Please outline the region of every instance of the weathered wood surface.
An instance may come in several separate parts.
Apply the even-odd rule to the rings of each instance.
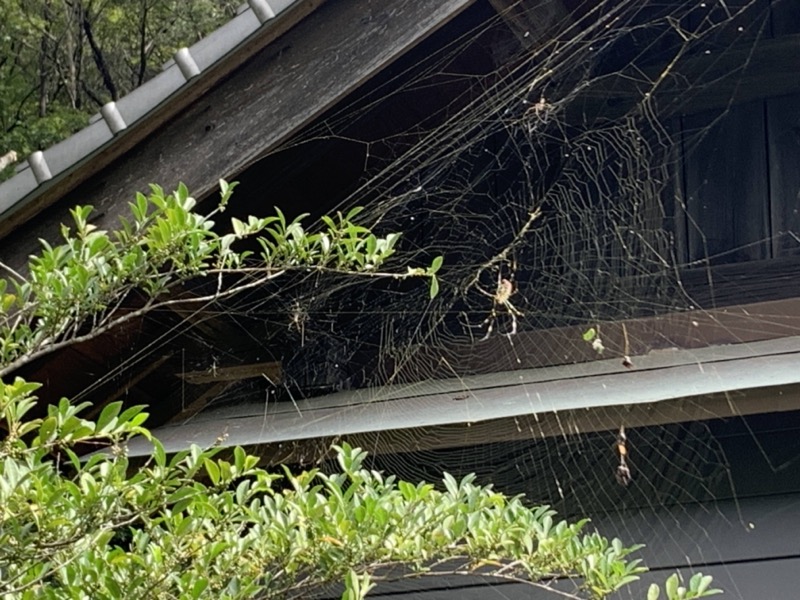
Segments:
[[[771,16],[772,32],[775,37],[783,35],[794,34],[800,33],[800,0],[771,0]]]
[[[771,212],[773,256],[800,255],[800,93],[768,100],[766,104],[767,114],[767,139],[769,159],[769,183]]]
[[[666,73],[664,64],[644,65],[637,63],[630,70],[600,78],[590,83],[567,108],[567,116],[571,119],[586,119],[588,123],[597,118],[617,118],[629,112],[645,100],[645,94],[650,94],[657,114],[662,118],[678,114],[690,114],[712,109],[720,109],[767,97],[796,93],[800,91],[800,35],[794,34],[774,39],[744,40],[723,48],[681,60]],[[656,80],[660,84],[654,88]]]
[[[602,358],[643,355],[656,351],[674,348],[687,349],[760,341],[797,335],[800,328],[800,298],[791,298],[783,300],[746,304],[709,310],[689,310],[664,314],[660,316],[590,324],[598,328],[605,348]],[[598,355],[582,337],[590,323],[567,327],[528,331],[521,331],[511,338],[499,334],[479,343],[453,344],[447,347],[436,346],[423,348],[411,359],[404,363],[394,382],[418,382],[420,372],[432,378],[445,379],[469,375],[583,363],[598,359]]]
[[[690,262],[708,260],[714,263],[737,262],[769,258],[770,254],[768,242],[769,230],[767,163],[763,102],[754,102],[721,114],[716,111],[694,115],[683,119],[686,206],[688,214],[688,258]]]
[[[339,0],[322,5],[277,41],[254,55],[233,75],[201,97],[174,119],[164,118],[156,131],[103,171],[96,173],[30,224],[6,238],[0,247],[0,259],[17,268],[36,247],[38,238],[54,239],[69,207],[77,203],[94,205],[101,215],[95,223],[103,228],[114,224],[136,192],[147,189],[148,183],[157,182],[169,190],[182,180],[198,198],[214,190],[220,177],[233,178],[431,33],[469,6],[475,0],[396,0],[390,3],[380,0]]]
[[[800,296],[800,258],[795,256],[761,261],[693,268],[684,271],[681,276],[683,288],[696,306],[708,309],[736,305],[745,302],[764,302],[787,299]]]

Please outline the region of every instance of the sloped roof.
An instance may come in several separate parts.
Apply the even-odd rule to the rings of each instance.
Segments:
[[[248,41],[276,25],[282,14],[300,0],[248,0],[235,17],[190,47],[178,50],[173,59],[163,66],[162,72],[117,101],[108,103],[91,119],[89,125],[66,139],[43,151],[34,152],[27,160],[19,164],[15,176],[0,184],[0,219],[7,217],[35,198],[47,187],[56,183],[73,169],[103,153],[114,152],[113,147],[166,104],[173,102],[189,92],[197,80],[202,79],[224,60]]]

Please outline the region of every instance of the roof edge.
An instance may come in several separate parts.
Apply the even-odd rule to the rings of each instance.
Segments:
[[[117,159],[154,131],[160,123],[179,113],[253,55],[270,44],[323,4],[327,0],[248,0],[248,5],[229,21],[190,47],[178,49],[173,60],[164,65],[160,73],[117,101],[106,104],[87,126],[66,139],[42,151],[36,151],[17,167],[17,174],[0,184],[0,238],[4,237]]]

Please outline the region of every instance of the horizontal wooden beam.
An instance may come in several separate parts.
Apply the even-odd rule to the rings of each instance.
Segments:
[[[698,307],[711,309],[716,307],[733,306],[740,303],[742,298],[747,298],[751,302],[762,302],[800,297],[800,257],[791,256],[746,262],[707,266],[684,270],[681,276],[682,284],[687,294]]]
[[[510,339],[500,334],[484,341],[423,348],[403,365],[394,377],[394,383],[416,382],[419,373],[427,373],[431,378],[444,379],[462,376],[583,363],[605,358],[645,355],[654,351],[676,348],[687,349],[761,341],[797,335],[800,324],[800,298],[744,304],[709,310],[687,310],[656,316],[601,323],[590,323],[566,327],[519,332]],[[581,336],[591,326],[597,328],[605,349],[601,357]]]
[[[655,65],[649,68],[636,64],[631,71],[622,70],[589,82],[567,109],[567,119],[585,119],[590,122],[598,118],[618,118],[644,102],[653,102],[659,117],[718,109],[755,100],[800,92],[800,33],[771,39],[744,40],[724,49],[679,60],[675,65]]]
[[[282,378],[281,362],[260,362],[226,367],[216,367],[200,371],[176,373],[177,376],[183,379],[188,383],[195,385],[219,382],[232,382],[247,379],[262,377],[273,383],[279,383]]]

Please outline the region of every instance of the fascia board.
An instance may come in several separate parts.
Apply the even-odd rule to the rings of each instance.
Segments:
[[[364,433],[482,421],[572,410],[655,403],[736,391],[800,383],[800,336],[772,341],[687,351],[683,350],[664,351],[633,359],[635,369],[625,369],[618,358],[583,364],[502,373],[420,384],[395,389],[391,387],[345,392],[290,404],[257,404],[213,410],[186,423],[158,428],[153,432],[168,452],[180,451],[193,444],[208,448],[224,436],[226,446],[268,444]],[[129,442],[128,452],[131,456],[149,455],[150,445],[144,438]]]

